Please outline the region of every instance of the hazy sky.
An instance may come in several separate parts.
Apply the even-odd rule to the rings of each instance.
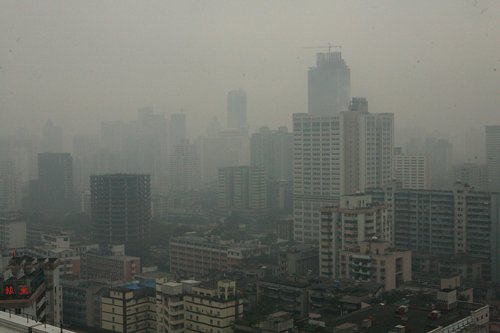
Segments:
[[[331,44],[342,45],[343,56],[351,67],[352,96],[367,96],[371,112],[394,112],[398,127],[420,126],[431,131],[445,125],[445,131],[466,129],[500,121],[500,1],[494,0],[407,0],[381,1],[287,0],[125,1],[88,1],[0,0],[0,128],[4,134],[20,126],[39,130],[48,117],[76,133],[96,132],[100,121],[120,118],[126,120],[133,119],[138,107],[152,106],[159,112],[173,113],[182,109],[187,113],[190,135],[203,130],[209,118],[216,114],[225,124],[225,104],[227,90],[242,87],[247,91],[249,120],[252,128],[265,124],[290,126],[292,113],[307,111],[307,69],[315,63],[315,53],[323,50],[303,48]]]

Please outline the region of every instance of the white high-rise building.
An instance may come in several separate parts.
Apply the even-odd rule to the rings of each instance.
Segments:
[[[391,113],[386,113],[372,114],[368,112],[368,104],[365,98],[353,98],[349,112],[341,112],[341,154],[342,194],[352,194],[358,192],[362,192],[366,189],[380,186],[392,180],[394,136],[394,115]]]
[[[338,116],[331,117],[308,114],[293,114],[294,143],[293,158],[293,201],[294,237],[296,241],[306,242],[319,240],[320,207],[326,206],[339,199],[341,192],[341,179],[340,120]]]
[[[369,188],[378,187],[392,180],[393,143],[393,114],[368,114],[366,98],[354,98],[350,111],[341,112],[340,116],[328,117],[315,116],[310,114],[294,114],[294,190],[293,197],[294,235],[296,241],[317,241],[319,237],[320,208],[338,202],[340,196],[362,192]]]
[[[172,193],[181,192],[187,192],[199,189],[201,181],[200,161],[196,146],[187,142],[183,144],[174,145],[173,150],[170,156],[170,164],[168,188]]]
[[[494,125],[490,126],[486,126],[486,156],[488,173],[489,189],[491,191],[500,191],[500,125]]]

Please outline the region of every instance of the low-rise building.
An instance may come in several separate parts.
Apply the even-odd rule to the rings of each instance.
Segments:
[[[149,281],[134,282],[116,287],[111,288],[101,296],[101,327],[105,332],[136,333],[151,333],[156,332],[156,312],[155,283],[154,279]]]
[[[25,256],[11,258],[8,265],[4,269],[0,277],[0,310],[6,311],[10,311],[15,314],[24,315],[35,320],[58,324],[62,323],[62,288],[59,281],[58,259],[52,258],[43,258],[39,259]]]
[[[100,280],[104,280],[110,282],[114,282],[119,281],[124,282],[128,282],[132,281],[135,274],[139,274],[141,271],[141,258],[137,257],[121,255],[109,255],[102,253],[95,253],[89,252],[81,258],[81,276],[83,279]]]
[[[291,280],[265,279],[263,280],[257,281],[257,298],[259,302],[267,302],[275,304],[277,308],[289,312],[295,316],[303,318],[307,316],[309,309],[309,299],[308,295],[309,291],[308,284]]]

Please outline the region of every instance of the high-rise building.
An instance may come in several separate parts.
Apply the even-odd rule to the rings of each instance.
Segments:
[[[73,164],[73,160],[71,154],[67,153],[40,153],[38,156],[38,180],[34,183],[32,188],[33,192],[33,196],[35,210],[47,216],[58,216],[73,212],[74,206]]]
[[[368,112],[368,103],[365,98],[355,97],[352,101],[349,111],[341,112],[340,121],[341,140],[342,140],[341,150],[342,194],[352,194],[358,192],[362,192],[367,188],[380,186],[388,182],[392,181],[394,138],[394,115],[391,113],[384,113],[372,114]]]
[[[251,165],[257,167],[263,168],[265,172],[267,189],[268,207],[274,209],[289,210],[291,207],[291,195],[293,172],[292,162],[293,158],[293,134],[288,132],[287,128],[283,126],[276,130],[271,130],[267,127],[262,127],[258,133],[254,133],[251,138]]]
[[[393,114],[386,113],[376,114],[367,113],[368,105],[365,98],[354,98],[350,111],[341,112],[340,116],[326,117],[316,116],[309,114],[294,114],[294,157],[293,161],[294,175],[293,181],[294,219],[295,236],[297,241],[317,241],[319,237],[320,208],[337,203],[341,195],[351,194],[363,191],[367,188],[380,186],[392,180],[393,140]]]
[[[326,117],[309,114],[293,114],[293,121],[294,141],[293,148],[293,203],[294,237],[296,241],[306,242],[319,240],[320,234],[319,229],[320,213],[320,208],[329,205],[338,200],[341,194],[341,176],[340,125],[339,117]]]
[[[242,89],[229,91],[227,98],[227,127],[230,128],[242,130],[247,132],[248,128],[247,119],[247,99],[246,92]]]
[[[201,179],[200,160],[196,145],[185,142],[182,144],[174,145],[173,150],[170,156],[170,163],[168,187],[170,193],[185,192],[196,190],[200,188]]]
[[[349,106],[350,98],[350,70],[342,57],[340,52],[329,52],[327,53],[318,53],[316,66],[309,69],[308,74],[308,111],[311,115],[320,116],[333,116],[338,115],[343,111],[347,111]]]
[[[493,125],[489,126],[486,126],[486,161],[488,172],[489,189],[492,191],[500,192],[500,125]]]
[[[2,213],[0,216],[0,249],[9,250],[26,247],[27,232],[26,223],[25,219],[16,213]]]
[[[125,250],[127,254],[136,255],[141,255],[145,253],[150,233],[151,210],[150,175],[130,174],[109,174],[105,175],[91,176],[91,215],[94,241],[104,246],[125,244]]]
[[[217,201],[219,208],[230,211],[242,211],[261,210],[266,209],[267,205],[265,176],[262,168],[247,166],[239,166],[237,167],[228,167],[219,169]]]
[[[4,175],[0,174],[0,213],[5,212],[9,212],[16,211],[20,208],[20,204],[18,195],[19,191],[17,178],[13,175]]]
[[[253,134],[251,138],[251,165],[257,167],[264,168],[266,175],[266,181],[287,180],[291,180],[293,172],[292,166],[293,146],[293,133],[288,132],[287,128],[283,126],[276,130],[271,130],[267,127],[260,128],[259,132]]]
[[[403,188],[414,189],[430,189],[430,172],[428,164],[428,158],[424,155],[410,155],[398,153],[394,155],[394,178],[401,183]]]
[[[397,184],[392,184],[380,189],[369,190],[368,193],[372,195],[374,201],[386,204],[394,229],[394,247],[410,249],[414,252],[445,256],[464,254],[481,261],[483,278],[497,282],[500,281],[500,268],[498,264],[500,257],[500,195],[488,192],[478,192],[468,185],[461,183],[456,183],[453,190],[423,190],[403,189]]]

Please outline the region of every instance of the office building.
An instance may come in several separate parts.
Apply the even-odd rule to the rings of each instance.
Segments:
[[[201,184],[201,169],[199,156],[196,145],[185,142],[182,144],[174,145],[170,157],[170,165],[168,187],[169,193],[174,193],[194,191],[199,189]]]
[[[262,168],[247,166],[239,166],[237,167],[229,167],[219,169],[217,200],[218,207],[223,210],[232,211],[257,211],[266,209],[267,205],[267,192],[265,180],[265,174]]]
[[[476,191],[471,187],[462,183],[456,183],[453,190],[418,190],[402,189],[396,183],[381,189],[368,190],[374,201],[386,204],[394,229],[394,244],[396,248],[409,249],[416,253],[427,253],[435,255],[448,256],[464,254],[472,258],[481,260],[483,277],[487,280],[500,281],[500,269],[498,265],[500,258],[500,195],[493,193]]]
[[[393,228],[387,208],[383,205],[373,201],[371,195],[358,194],[341,197],[339,205],[331,207],[325,207],[321,209],[321,228],[320,251],[320,276],[328,278],[339,278],[341,274],[339,260],[341,251],[354,251],[358,249],[361,242],[375,238],[380,240],[384,240],[392,243],[392,238]]]
[[[340,112],[348,110],[350,99],[350,70],[342,57],[340,52],[333,52],[329,51],[328,53],[318,53],[316,57],[316,66],[309,69],[308,74],[308,113],[315,116],[335,116],[340,114]]]
[[[91,216],[94,241],[104,246],[124,244],[126,253],[133,255],[141,255],[145,253],[150,234],[151,210],[150,175],[130,174],[110,174],[91,177]]]
[[[42,153],[38,155],[38,179],[35,183],[34,190],[34,204],[35,210],[47,216],[59,216],[74,212],[74,196],[73,173],[73,161],[72,156],[68,153]]]
[[[487,165],[480,165],[472,163],[463,163],[453,166],[451,171],[452,173],[451,177],[453,182],[460,182],[468,184],[478,191],[488,191],[488,170]]]
[[[399,153],[394,155],[394,178],[402,184],[402,188],[413,189],[430,189],[430,173],[427,156],[423,155],[408,155]]]
[[[489,126],[486,126],[486,161],[488,173],[489,188],[491,191],[500,192],[500,125],[493,125]]]
[[[238,129],[244,132],[248,133],[247,114],[247,99],[246,92],[242,89],[228,91],[227,99],[227,127],[233,129]]]

